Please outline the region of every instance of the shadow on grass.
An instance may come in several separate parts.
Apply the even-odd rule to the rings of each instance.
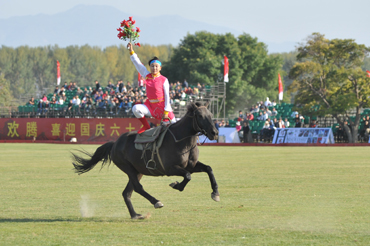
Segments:
[[[1,218],[0,216],[0,223],[43,223],[64,222],[125,222],[134,221],[129,218],[52,218],[48,219],[40,218]]]

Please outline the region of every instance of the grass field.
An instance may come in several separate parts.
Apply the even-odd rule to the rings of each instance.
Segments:
[[[211,187],[206,174],[192,174],[192,180],[182,193],[170,188],[169,183],[183,180],[179,177],[143,177],[142,182],[145,189],[164,204],[163,209],[156,209],[146,200],[137,194],[133,194],[132,200],[137,213],[151,213],[150,219],[135,221],[131,220],[121,194],[128,180],[125,174],[113,165],[100,171],[100,164],[93,170],[80,176],[73,173],[69,151],[79,146],[74,145],[38,144],[0,144],[0,245],[370,245],[370,171],[368,147],[200,147],[200,160],[213,168],[219,187],[221,201],[217,203],[211,199]],[[90,151],[97,149],[96,145],[80,146]]]

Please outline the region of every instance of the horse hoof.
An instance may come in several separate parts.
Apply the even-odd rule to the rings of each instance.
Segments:
[[[173,188],[179,183],[177,181],[172,183],[168,186],[171,186]]]
[[[145,216],[144,216],[140,214],[137,214],[133,217],[130,218],[134,220],[141,219],[145,219]]]
[[[220,200],[220,196],[218,195],[216,195],[212,193],[211,196],[214,201],[219,202]]]
[[[153,206],[157,209],[158,208],[162,208],[164,205],[159,201]]]
[[[138,220],[142,220],[147,219],[151,217],[151,215],[152,214],[148,213],[144,216],[145,215],[138,214],[131,218],[131,219]]]

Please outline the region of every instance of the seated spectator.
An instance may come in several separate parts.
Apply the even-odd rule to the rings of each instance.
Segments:
[[[244,117],[242,110],[239,110],[239,114],[238,117],[239,119],[243,119]]]
[[[276,106],[276,101],[274,99],[271,104],[271,106],[275,106],[274,107]]]
[[[268,107],[266,107],[265,112],[267,113],[268,117],[272,116],[272,111],[270,111]]]
[[[65,89],[63,86],[59,91],[59,96],[62,96],[64,92],[65,95]]]
[[[255,105],[253,112],[258,113],[260,110],[258,105]]]
[[[262,139],[266,140],[270,138],[274,131],[273,127],[270,123],[269,121],[265,121],[265,123],[262,129],[261,130],[260,134],[261,138]]]
[[[48,100],[47,100],[44,105],[44,113],[47,113],[48,112],[50,108],[50,104]]]
[[[33,96],[29,101],[28,104],[31,105],[35,105],[35,101]]]
[[[63,87],[65,91],[66,90],[68,89],[68,85],[67,82],[65,82]]]
[[[77,87],[77,83],[75,81],[72,86],[72,90],[76,89]]]
[[[194,94],[193,91],[194,90],[190,87],[186,87],[185,92],[188,96],[189,94],[189,96]]]
[[[54,97],[53,96],[50,102],[50,104],[54,104],[53,105],[57,104],[56,98]]]
[[[264,116],[262,111],[260,111],[258,116],[257,119],[257,120],[261,121],[265,121],[266,117],[265,119],[265,116]]]
[[[273,122],[274,129],[279,128],[280,128],[279,125],[279,123],[277,119],[275,118],[274,117]]]
[[[57,85],[54,91],[54,94],[58,94],[60,91],[58,86]]]
[[[73,84],[71,81],[67,88],[67,90],[72,91],[73,89]]]
[[[286,117],[284,120],[284,124],[285,128],[289,128],[290,124],[290,123]]]
[[[37,112],[38,114],[42,114],[43,113],[44,103],[42,98],[41,97],[37,105],[38,109]]]
[[[274,107],[271,112],[271,116],[277,116],[278,113],[275,107]]]
[[[309,126],[311,128],[316,128],[317,126],[316,121],[315,120],[311,120],[311,122]]]
[[[45,94],[44,93],[42,98],[43,102],[46,102],[47,100],[47,98]]]
[[[249,121],[253,121],[254,119],[254,115],[252,113],[248,113],[247,111],[245,118],[244,116],[244,120]]]
[[[269,117],[268,113],[266,112],[268,111],[263,111],[263,118],[264,116],[263,120],[266,121]],[[271,112],[271,111],[270,110],[270,112]]]
[[[77,87],[77,94],[80,95],[84,93],[80,88],[81,87]]]
[[[230,126],[228,119],[225,123],[225,127],[230,127]]]
[[[279,118],[278,123],[278,128],[285,128],[285,125],[283,120],[281,119],[283,118]]]

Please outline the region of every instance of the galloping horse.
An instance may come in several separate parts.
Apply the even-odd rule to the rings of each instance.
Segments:
[[[212,199],[216,201],[220,201],[218,187],[211,167],[198,161],[199,151],[197,144],[198,133],[203,134],[211,140],[218,139],[218,132],[212,120],[212,115],[207,108],[208,104],[201,106],[198,104],[191,103],[185,116],[177,122],[169,126],[167,131],[163,139],[163,143],[158,153],[163,163],[155,169],[148,169],[145,162],[142,158],[142,151],[135,148],[134,140],[137,134],[133,133],[126,133],[120,136],[116,142],[109,142],[99,147],[93,155],[83,152],[91,158],[85,159],[73,154],[74,162],[73,163],[76,173],[81,174],[87,172],[93,168],[99,161],[103,161],[102,166],[112,161],[120,169],[128,175],[129,180],[127,185],[122,194],[132,219],[142,219],[145,217],[135,212],[131,202],[131,196],[133,191],[137,192],[148,200],[156,208],[162,208],[163,204],[145,191],[139,181],[143,175],[156,176],[181,176],[184,178],[182,182],[175,182],[170,184],[171,187],[182,192],[191,178],[191,173],[204,172],[208,174],[213,192],[211,194]],[[155,163],[159,163],[158,157]]]

